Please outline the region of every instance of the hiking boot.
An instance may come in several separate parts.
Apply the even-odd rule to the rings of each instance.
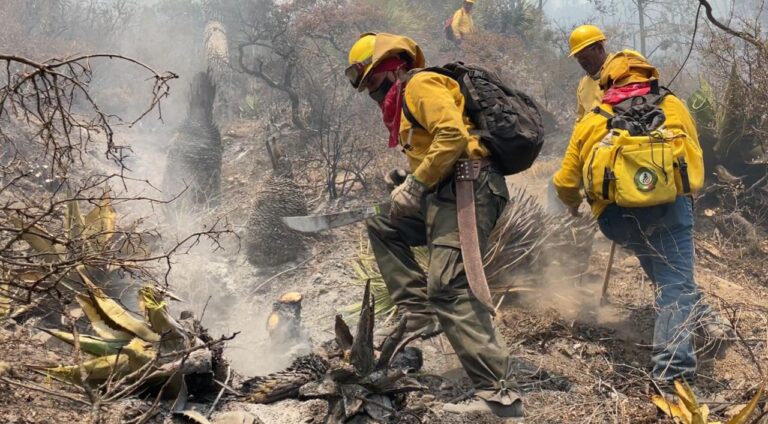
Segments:
[[[732,323],[728,319],[713,311],[711,311],[701,318],[696,329],[696,334],[698,337],[697,345],[699,345],[699,352],[716,357],[722,356],[727,348],[732,343],[736,340],[737,336]]]
[[[498,417],[509,418],[520,418],[524,417],[524,408],[522,400],[518,397],[509,405],[504,405],[500,403],[492,401],[487,401],[478,397],[474,397],[470,401],[461,403],[448,403],[443,406],[443,411],[448,413],[461,414],[478,413],[493,414]]]
[[[732,323],[728,319],[723,317],[718,314],[712,314],[703,320],[700,330],[703,336],[709,340],[734,341],[737,337]]]

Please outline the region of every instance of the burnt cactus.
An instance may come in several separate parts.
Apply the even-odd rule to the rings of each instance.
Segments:
[[[370,280],[366,285],[355,336],[340,315],[335,318],[335,339],[325,344],[320,354],[312,354],[299,358],[286,370],[263,377],[256,377],[245,381],[240,391],[250,403],[269,403],[289,397],[298,397],[304,399],[325,399],[328,403],[328,412],[324,422],[329,424],[346,423],[397,422],[402,410],[406,407],[406,393],[425,389],[407,374],[421,370],[423,359],[420,350],[406,346],[418,336],[405,336],[407,318],[402,318],[395,331],[385,339],[378,350],[373,346],[375,298],[371,295]]]
[[[299,216],[308,214],[303,192],[291,179],[273,174],[263,182],[263,189],[254,196],[254,205],[247,225],[246,252],[249,262],[255,266],[276,266],[296,259],[304,251],[304,241],[300,235],[286,227],[280,218],[284,216]]]
[[[283,169],[278,169],[262,182],[262,189],[255,195],[252,211],[247,224],[246,247],[246,252],[249,262],[255,266],[276,266],[297,259],[304,250],[304,240],[300,234],[286,227],[280,218],[286,216],[300,216],[309,214],[304,194],[300,187],[292,180],[290,172]]]
[[[167,157],[165,176],[163,185],[166,192],[173,194],[179,193],[188,185],[187,189],[182,195],[180,201],[182,208],[196,208],[202,206],[216,206],[219,200],[221,180],[222,144],[219,129],[213,119],[213,104],[216,94],[216,88],[208,72],[200,72],[193,78],[187,115],[183,123],[178,128]]]

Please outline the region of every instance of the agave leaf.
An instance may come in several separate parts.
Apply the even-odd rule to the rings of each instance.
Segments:
[[[335,338],[338,345],[341,350],[345,352],[353,345],[354,339],[347,324],[343,319],[341,315],[336,315],[335,320]]]
[[[110,327],[124,331],[147,341],[154,342],[160,341],[160,336],[152,330],[148,324],[142,320],[138,319],[126,310],[117,302],[111,298],[90,293],[90,297],[93,304],[99,311],[104,321],[109,323]]]
[[[149,285],[139,290],[139,306],[143,313],[146,320],[150,323],[151,329],[155,334],[162,336],[161,345],[161,352],[167,352],[179,351],[189,347],[189,338],[184,328],[171,315],[168,310],[166,301],[162,299],[162,294],[157,291],[153,286]]]
[[[152,344],[139,338],[134,338],[124,347],[123,352],[129,357],[131,371],[137,370],[147,363],[151,362],[156,358],[157,352],[153,347]]]
[[[763,392],[763,387],[760,387],[756,393],[750,401],[744,408],[740,410],[738,414],[731,418],[726,424],[745,424],[756,408],[760,399],[761,399]]]
[[[707,405],[700,406],[693,392],[686,381],[681,382],[677,380],[674,383],[681,404],[681,408],[685,409],[690,414],[689,421],[692,424],[707,424],[706,420],[709,412]]]
[[[104,197],[89,213],[84,220],[85,229],[82,236],[88,237],[97,236],[98,243],[102,247],[106,246],[115,234],[117,214],[111,205],[111,199]]]
[[[50,254],[42,257],[43,260],[47,262],[52,262],[62,256],[66,249],[62,244],[56,243],[54,242],[55,238],[41,227],[34,225],[26,230],[22,235],[21,239],[28,243],[37,253]],[[16,218],[11,218],[10,220],[13,225],[20,229],[25,227],[22,221]]]
[[[88,295],[80,293],[75,296],[77,301],[82,308],[86,316],[89,320],[95,332],[101,337],[105,339],[117,340],[127,342],[133,338],[133,335],[128,332],[124,331],[118,327],[113,328],[103,317]]]
[[[129,371],[129,360],[126,354],[117,354],[95,358],[84,362],[82,366],[74,365],[43,368],[48,376],[74,384],[81,385],[81,377],[86,382],[91,384],[104,382],[114,373],[119,374],[123,374]],[[31,367],[35,369],[39,369],[42,367]]]
[[[78,273],[85,284],[89,289],[87,295],[83,296],[79,293],[76,297],[82,306],[84,302],[91,306],[90,311],[84,307],[87,316],[96,330],[96,322],[103,322],[109,328],[141,338],[147,341],[155,342],[160,340],[160,336],[152,330],[146,322],[138,319],[126,310],[117,302],[103,293],[87,276],[84,268],[81,266],[76,268]],[[124,340],[124,336],[112,337],[99,334],[102,337]]]
[[[116,354],[126,345],[124,341],[118,340],[108,340],[93,336],[80,334],[79,337],[79,342],[81,350],[89,354],[97,356],[104,356]],[[69,344],[74,346],[75,339],[73,334],[64,331],[47,329],[41,328],[41,330]]]
[[[660,410],[672,418],[681,420],[683,423],[688,424],[690,423],[690,418],[686,417],[681,408],[674,404],[667,401],[663,396],[657,395],[653,395],[651,398],[653,404],[657,406]]]
[[[74,240],[80,238],[85,227],[85,223],[80,208],[78,200],[69,200],[67,203],[67,207],[65,210],[64,228],[66,236],[70,240]],[[68,189],[67,194],[68,198],[72,196]]]

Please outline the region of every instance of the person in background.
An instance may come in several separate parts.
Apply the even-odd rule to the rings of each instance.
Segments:
[[[570,50],[570,57],[575,57],[585,74],[580,80],[577,90],[577,103],[576,122],[581,121],[586,114],[601,104],[603,92],[599,85],[600,71],[608,56],[605,47],[606,37],[598,27],[591,25],[582,25],[573,30],[569,38]]]
[[[639,260],[642,268],[657,289],[655,302],[657,310],[653,334],[652,355],[652,377],[662,391],[671,390],[674,380],[684,380],[693,385],[697,369],[697,354],[694,345],[694,332],[702,332],[706,340],[733,338],[733,329],[730,323],[707,306],[694,277],[693,201],[692,195],[694,188],[689,193],[677,191],[677,195],[660,203],[648,202],[649,206],[619,207],[611,196],[589,196],[588,200],[601,232],[610,240],[632,251]],[[658,84],[659,72],[643,56],[632,51],[623,51],[607,57],[599,71],[599,84],[606,90],[598,108],[587,112],[576,124],[560,168],[553,179],[557,194],[573,216],[578,216],[583,197],[581,189],[589,186],[589,173],[584,180],[583,170],[586,163],[590,173],[599,160],[595,154],[599,142],[609,146],[616,142],[611,128],[617,121],[610,121],[620,104],[642,104],[640,97],[651,95]],[[659,134],[671,134],[669,140],[682,139],[681,156],[687,170],[684,178],[689,187],[701,188],[704,178],[703,162],[695,123],[684,103],[673,94],[657,95],[660,100],[658,104],[663,120],[658,128]],[[640,167],[635,175],[634,183],[641,192],[652,192],[656,180],[643,177],[656,171]]]
[[[474,23],[471,14],[475,1],[476,0],[465,0],[462,7],[455,12],[451,20],[451,29],[453,33],[454,40],[458,45],[463,41],[466,36],[474,32]]]

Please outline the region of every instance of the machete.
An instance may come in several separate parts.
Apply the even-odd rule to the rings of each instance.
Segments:
[[[390,204],[387,202],[372,205],[365,208],[351,210],[333,213],[307,216],[299,216],[281,217],[282,221],[290,228],[296,231],[307,233],[312,233],[343,226],[351,224],[373,217],[389,213]]]

